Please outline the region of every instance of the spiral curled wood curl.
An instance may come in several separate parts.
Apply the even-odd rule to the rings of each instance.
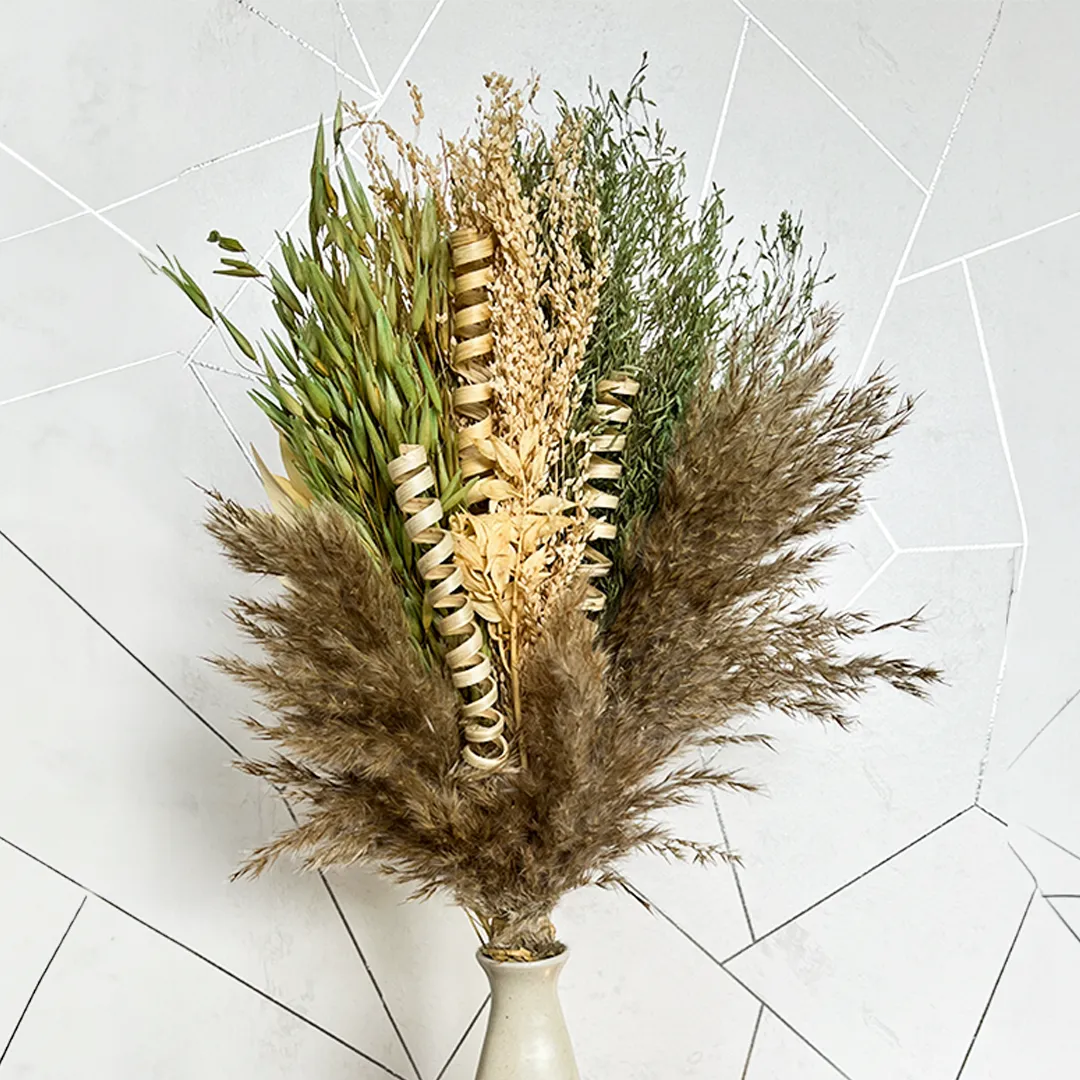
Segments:
[[[498,689],[491,659],[483,652],[483,638],[474,609],[464,589],[462,575],[454,563],[452,534],[441,525],[444,514],[441,502],[433,493],[436,481],[423,445],[401,444],[400,453],[388,466],[398,506],[406,516],[405,529],[410,542],[427,549],[417,559],[417,568],[427,584],[427,599],[435,613],[435,629],[448,645],[445,661],[451,673],[451,680],[464,699],[462,732],[464,737],[463,760],[478,770],[491,771],[502,767],[510,754],[504,731],[505,719],[497,709]]]
[[[479,480],[473,489],[470,501],[484,499],[484,479],[493,476],[495,463],[491,448],[492,425],[491,404],[494,395],[491,366],[494,344],[491,323],[492,312],[489,289],[493,276],[494,237],[491,233],[465,227],[450,233],[451,257],[455,282],[453,326],[455,341],[450,364],[462,383],[454,389],[452,399],[454,410],[464,423],[459,433],[459,456],[464,480]]]
[[[625,427],[632,414],[630,402],[639,392],[639,383],[627,374],[617,373],[598,382],[593,413],[594,429],[586,445],[587,455],[583,471],[585,480],[582,500],[594,519],[582,566],[583,573],[592,580],[605,576],[611,568],[612,560],[608,555],[594,547],[592,541],[615,539],[617,526],[606,516],[618,507],[619,497],[616,492],[598,487],[592,481],[619,481],[624,467],[616,458],[625,450],[626,440]],[[585,610],[597,612],[604,608],[605,594],[591,583],[582,606]]]

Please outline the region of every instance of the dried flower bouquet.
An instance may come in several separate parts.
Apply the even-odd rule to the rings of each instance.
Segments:
[[[858,513],[862,480],[885,461],[884,442],[907,420],[912,406],[880,372],[856,387],[834,388],[829,344],[838,318],[815,298],[820,265],[803,257],[800,228],[786,215],[749,256],[726,246],[720,191],[692,210],[683,196],[683,161],[651,119],[639,72],[625,96],[596,90],[581,108],[562,102],[552,133],[525,117],[535,87],[490,75],[474,131],[429,157],[386,125],[339,105],[329,156],[320,126],[313,162],[307,239],[280,237],[281,268],[254,266],[237,240],[214,233],[226,275],[255,278],[270,291],[279,327],[257,349],[173,259],[162,267],[257,371],[262,387],[252,395],[280,434],[284,476],[260,465],[272,512],[213,496],[208,527],[238,568],[282,582],[274,598],[236,600],[234,621],[262,650],[262,660],[220,659],[220,667],[256,690],[275,719],[246,721],[280,753],[240,767],[279,788],[303,812],[298,826],[251,854],[238,873],[260,873],[285,854],[311,869],[362,861],[414,886],[419,897],[445,889],[472,917],[491,957],[537,959],[560,951],[550,916],[561,895],[586,884],[619,884],[619,862],[636,849],[700,861],[729,858],[729,852],[670,835],[661,812],[708,789],[753,786],[722,766],[725,745],[764,738],[735,733],[729,722],[766,709],[846,724],[852,702],[875,681],[921,696],[938,672],[904,659],[854,650],[853,643],[878,628],[866,613],[825,610],[810,595],[833,548],[822,536]],[[360,183],[343,135],[357,127],[367,179]]]

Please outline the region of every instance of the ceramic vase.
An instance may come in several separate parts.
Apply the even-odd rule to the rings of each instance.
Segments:
[[[478,959],[489,980],[491,995],[488,1023],[476,1080],[580,1080],[569,1035],[558,997],[558,979],[568,957],[568,950],[555,957],[528,963],[495,961],[478,952]]]

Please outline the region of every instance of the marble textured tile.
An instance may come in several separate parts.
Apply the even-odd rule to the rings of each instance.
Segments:
[[[940,665],[948,682],[934,689],[931,703],[916,701],[886,687],[872,691],[856,706],[857,725],[847,732],[813,723],[769,717],[755,723],[774,736],[776,753],[750,748],[731,748],[725,758],[765,786],[763,794],[720,794],[719,803],[732,844],[743,860],[741,878],[755,928],[760,935],[820,899],[970,804],[985,744],[1004,631],[1004,617],[1011,570],[1007,551],[901,555],[858,602],[885,620],[912,613],[925,605],[925,631],[915,634],[893,631],[875,636],[872,647]]]
[[[188,172],[171,184],[107,212],[106,217],[155,252],[158,246],[182,263],[216,307],[224,304],[245,280],[213,274],[220,266],[219,257],[243,257],[223,251],[206,239],[212,228],[247,245],[247,257],[256,262],[275,242],[275,231],[283,229],[309,192],[308,176],[315,138],[315,130],[300,132],[280,141]],[[162,324],[162,348],[174,348],[186,352],[193,343],[192,335],[169,335],[170,323]],[[163,277],[159,281],[177,306],[190,304],[182,292]],[[199,325],[199,333],[209,325],[203,320]]]
[[[250,696],[214,671],[201,657],[238,648],[241,642],[222,612],[228,597],[250,584],[224,562],[210,537],[200,528],[206,500],[196,484],[218,489],[247,502],[263,498],[259,482],[199,386],[177,356],[5,406],[0,428],[0,453],[23,460],[19,482],[0,487],[0,527],[205,719],[240,736],[232,716],[250,708]],[[78,543],[71,543],[70,521],[79,521]]]
[[[1023,579],[1013,601],[1008,660],[995,725],[987,783],[988,798],[994,798],[1007,768],[1033,736],[1080,690],[1080,637],[1076,632],[1075,610],[1080,601],[1080,574],[1075,557],[1080,531],[1076,508],[1080,494],[1080,436],[1074,404],[1080,391],[1080,369],[1067,359],[1076,348],[1066,338],[1062,314],[1071,309],[1080,279],[1075,252],[1080,222],[1072,222],[980,257],[971,263],[971,276],[979,306],[1030,539]]]
[[[190,165],[288,131],[334,109],[339,79],[331,67],[304,51],[232,0],[199,0],[160,8],[124,0],[103,7],[71,5],[61,0],[47,0],[22,13],[16,33],[6,34],[0,47],[0,98],[25,102],[27,107],[7,117],[2,140],[94,208],[165,182]]]
[[[155,276],[134,247],[91,216],[84,216],[0,245],[0,348],[5,358],[0,373],[0,402],[166,352],[193,340],[202,330],[206,320],[161,276]]]
[[[365,954],[422,1077],[434,1078],[442,1068],[488,993],[488,983],[474,956],[479,942],[464,913],[441,897],[420,903],[406,901],[410,891],[361,868],[352,868],[327,875],[352,927],[364,945]]]
[[[557,907],[555,919],[561,936],[573,950],[561,979],[561,996],[583,1080],[603,1080],[611,1076],[713,1078],[739,1074],[758,1004],[715,964],[662,919],[650,913],[629,895],[593,888],[572,893]]]
[[[732,866],[723,862],[706,866],[649,855],[634,855],[623,864],[622,871],[627,880],[668,918],[718,960],[749,942],[749,935]],[[692,804],[667,811],[661,818],[676,837],[701,843],[725,845],[712,797],[708,794]]]
[[[958,1080],[1011,1080],[1019,1076],[1046,1078],[1069,1075],[1080,1053],[1080,1033],[1075,1022],[1075,1002],[1080,999],[1080,945],[1047,902],[1036,897],[1028,913],[962,1071]]]
[[[0,1051],[7,1045],[40,978],[81,903],[83,894],[76,886],[0,840],[0,953],[3,958],[2,976],[0,980]]]
[[[80,212],[79,206],[14,158],[0,150],[0,242],[25,231],[39,227],[71,214]]]
[[[1027,826],[1072,852],[1080,854],[1080,817],[1076,805],[1076,777],[1080,768],[1080,701],[1076,701],[1058,716],[1010,766],[1000,782],[1001,798],[994,806],[1000,806],[1007,821]]]
[[[284,804],[258,782],[229,767],[235,754],[7,543],[0,543],[0,571],[7,624],[20,630],[9,636],[0,665],[9,716],[21,721],[5,723],[5,753],[20,764],[0,790],[0,834],[55,868],[395,1068],[405,1059],[372,984],[322,883],[315,877],[297,875],[284,868],[255,882],[230,884],[228,878],[241,855],[290,825]]]
[[[900,286],[890,306],[871,356],[872,365],[884,367],[898,383],[901,392],[919,395],[910,425],[893,440],[890,464],[868,482],[866,492],[902,547],[1020,542],[1022,531],[963,274],[959,266]]]
[[[841,1080],[842,1074],[828,1061],[773,1014],[765,1011],[742,1080],[827,1080]]]
[[[949,4],[921,0],[899,7],[885,0],[747,0],[746,7],[785,44],[924,185],[930,182],[995,15],[997,0]]]
[[[824,269],[837,277],[820,295],[838,304],[844,317],[835,341],[839,370],[844,376],[857,368],[924,196],[760,30],[749,28],[713,173],[713,181],[724,190],[727,209],[734,217],[730,235],[755,240],[762,224],[774,225],[784,209],[803,220],[805,250],[816,257],[827,244]]]
[[[1030,880],[1006,848],[1003,827],[973,809],[924,840],[762,940],[729,963],[730,970],[846,1074],[892,1080],[911,1080],[956,1074],[1032,890]]]
[[[1080,176],[1080,161],[1072,150],[1080,136],[1080,113],[1066,105],[1080,95],[1080,75],[1064,42],[1075,42],[1080,34],[1080,8],[1061,0],[1037,3],[1004,3],[1000,24],[905,269],[910,273],[1080,210],[1077,193]]]
[[[20,1080],[60,1080],[76,1075],[103,1077],[154,1077],[160,1080],[186,1080],[198,1076],[258,1076],[270,1080],[307,1075],[339,1080],[376,1080],[392,1074],[213,968],[208,963],[105,904],[91,898],[79,916],[40,989],[4,1061],[5,1073]]]

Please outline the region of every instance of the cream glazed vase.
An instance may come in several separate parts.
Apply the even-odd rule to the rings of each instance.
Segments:
[[[533,962],[495,961],[478,952],[478,960],[487,975],[492,990],[489,1017],[476,1080],[580,1080],[569,1035],[558,997],[558,979],[568,957],[568,949],[553,958]]]

